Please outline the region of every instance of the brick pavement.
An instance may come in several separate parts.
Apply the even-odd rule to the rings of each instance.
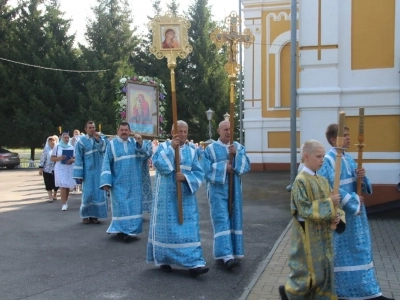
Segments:
[[[372,239],[375,267],[379,283],[384,296],[400,300],[400,208],[389,212],[383,212],[375,214],[369,217]],[[243,294],[240,298],[242,300],[276,300],[280,299],[278,291],[279,285],[284,284],[289,273],[288,261],[288,257],[291,229],[291,221],[275,244],[270,253],[262,263],[259,268],[255,273],[253,279]]]

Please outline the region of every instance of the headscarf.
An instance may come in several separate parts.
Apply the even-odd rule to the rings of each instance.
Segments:
[[[59,137],[56,135],[51,136],[53,137],[55,141],[55,144],[56,146],[59,142]]]
[[[58,145],[62,148],[66,148],[70,147],[70,144],[69,143],[65,143],[63,139],[64,134],[65,135],[68,135],[69,137],[69,132],[63,132],[61,135]]]
[[[43,150],[44,150],[48,148],[51,150],[50,144],[49,143],[49,139],[53,139],[55,142],[55,146],[58,142],[58,136],[56,139],[55,136],[49,136],[46,140]]]
[[[46,159],[49,161],[51,161],[51,157],[52,149],[50,146],[49,141],[50,138],[54,140],[55,140],[54,136],[49,136],[46,141],[43,151],[43,152],[47,151],[47,155]]]

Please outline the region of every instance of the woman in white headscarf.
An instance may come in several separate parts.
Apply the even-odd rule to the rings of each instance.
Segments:
[[[51,159],[51,153],[53,149],[56,144],[56,139],[52,136],[47,138],[46,144],[43,150],[40,161],[39,166],[39,175],[43,177],[46,190],[48,194],[48,202],[50,203],[57,199],[57,194],[58,188],[55,184],[54,171],[54,167],[55,163]]]
[[[70,189],[75,187],[76,182],[73,178],[73,165],[75,161],[75,154],[74,147],[68,143],[70,139],[69,132],[64,132],[61,136],[59,143],[53,150],[51,159],[55,164],[55,183],[60,189],[60,193],[62,204],[62,211],[66,211],[68,208],[67,200],[69,195]]]

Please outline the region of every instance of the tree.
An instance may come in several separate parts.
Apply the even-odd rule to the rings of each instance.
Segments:
[[[2,108],[0,111],[0,146],[11,145],[13,139],[15,134],[11,125],[15,115],[12,103],[8,96],[10,90],[12,90],[12,83],[10,80],[10,72],[12,72],[10,62],[2,60],[0,63],[0,105]],[[20,6],[13,8],[7,5],[8,1],[6,0],[0,0],[0,58],[7,58],[7,54],[11,51],[12,30],[15,18],[20,8]]]
[[[175,71],[178,108],[178,118],[188,122],[190,138],[197,141],[206,139],[207,127],[208,123],[205,112],[210,108],[216,112],[217,121],[213,121],[215,126],[227,110],[229,103],[229,85],[224,67],[226,56],[213,45],[210,39],[210,34],[214,29],[216,24],[210,20],[210,11],[207,0],[197,0],[189,9],[188,15],[191,25],[189,32],[190,43],[193,47],[193,51],[185,60],[177,59],[177,66]],[[136,50],[133,60],[137,73],[152,76],[156,76],[162,80],[167,88],[165,121],[164,126],[168,133],[172,125],[172,114],[170,86],[170,72],[167,67],[166,59],[158,60],[149,51],[152,41],[152,32],[143,38]],[[174,13],[178,15],[178,6],[174,0],[166,6]],[[160,1],[153,1],[154,14],[159,14],[161,10],[159,6]]]
[[[189,18],[191,25],[189,32],[190,43],[193,47],[193,51],[188,57],[184,64],[180,64],[180,72],[178,72],[180,91],[180,106],[186,109],[179,112],[180,116],[188,120],[190,125],[191,137],[195,140],[205,140],[206,136],[208,123],[205,112],[210,108],[215,112],[215,116],[213,120],[214,128],[223,120],[223,114],[228,111],[229,103],[229,84],[224,66],[227,60],[226,56],[223,50],[218,50],[209,37],[211,33],[216,27],[216,23],[211,20],[210,8],[207,0],[196,0],[189,8]]]
[[[12,28],[12,38],[10,42],[10,50],[9,57],[15,61],[22,62],[31,65],[12,65],[12,72],[7,73],[12,86],[7,96],[8,100],[13,103],[12,128],[15,138],[10,142],[12,146],[29,146],[31,150],[31,159],[34,159],[34,149],[42,146],[47,136],[54,134],[58,125],[75,114],[77,107],[77,95],[73,86],[76,74],[58,71],[54,69],[76,69],[77,64],[73,48],[74,36],[66,34],[70,26],[70,21],[64,19],[57,0],[47,1],[44,8],[40,9],[44,1],[36,0],[30,0],[25,6],[21,8]]]
[[[131,27],[132,20],[128,2],[127,0],[97,0],[97,6],[93,7],[94,17],[87,25],[86,39],[89,46],[79,45],[82,52],[82,66],[92,69],[107,70],[107,71],[82,76],[83,87],[85,91],[80,97],[80,117],[93,120],[98,124],[101,123],[104,132],[110,133],[114,133],[116,129],[116,120],[117,98],[115,93],[119,83],[119,79],[125,75],[132,75],[133,69],[129,62],[130,59],[138,40],[134,33],[136,29]]]
[[[135,72],[137,75],[155,77],[159,78],[165,86],[167,94],[164,100],[166,104],[167,111],[165,115],[164,122],[160,125],[163,131],[168,135],[170,131],[172,122],[172,116],[170,107],[171,105],[171,87],[170,83],[171,79],[170,72],[168,68],[166,59],[157,59],[150,51],[153,39],[153,34],[150,30],[147,35],[141,36],[141,41],[135,48],[134,54],[131,58],[130,62],[135,68]],[[154,16],[148,16],[149,23],[153,17],[157,15],[161,15],[162,11],[160,5],[161,0],[156,0],[152,2]]]

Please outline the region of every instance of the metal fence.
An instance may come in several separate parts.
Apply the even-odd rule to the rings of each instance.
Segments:
[[[26,162],[21,162],[20,165],[16,166],[16,168],[38,168],[39,166],[39,161],[30,161]]]

